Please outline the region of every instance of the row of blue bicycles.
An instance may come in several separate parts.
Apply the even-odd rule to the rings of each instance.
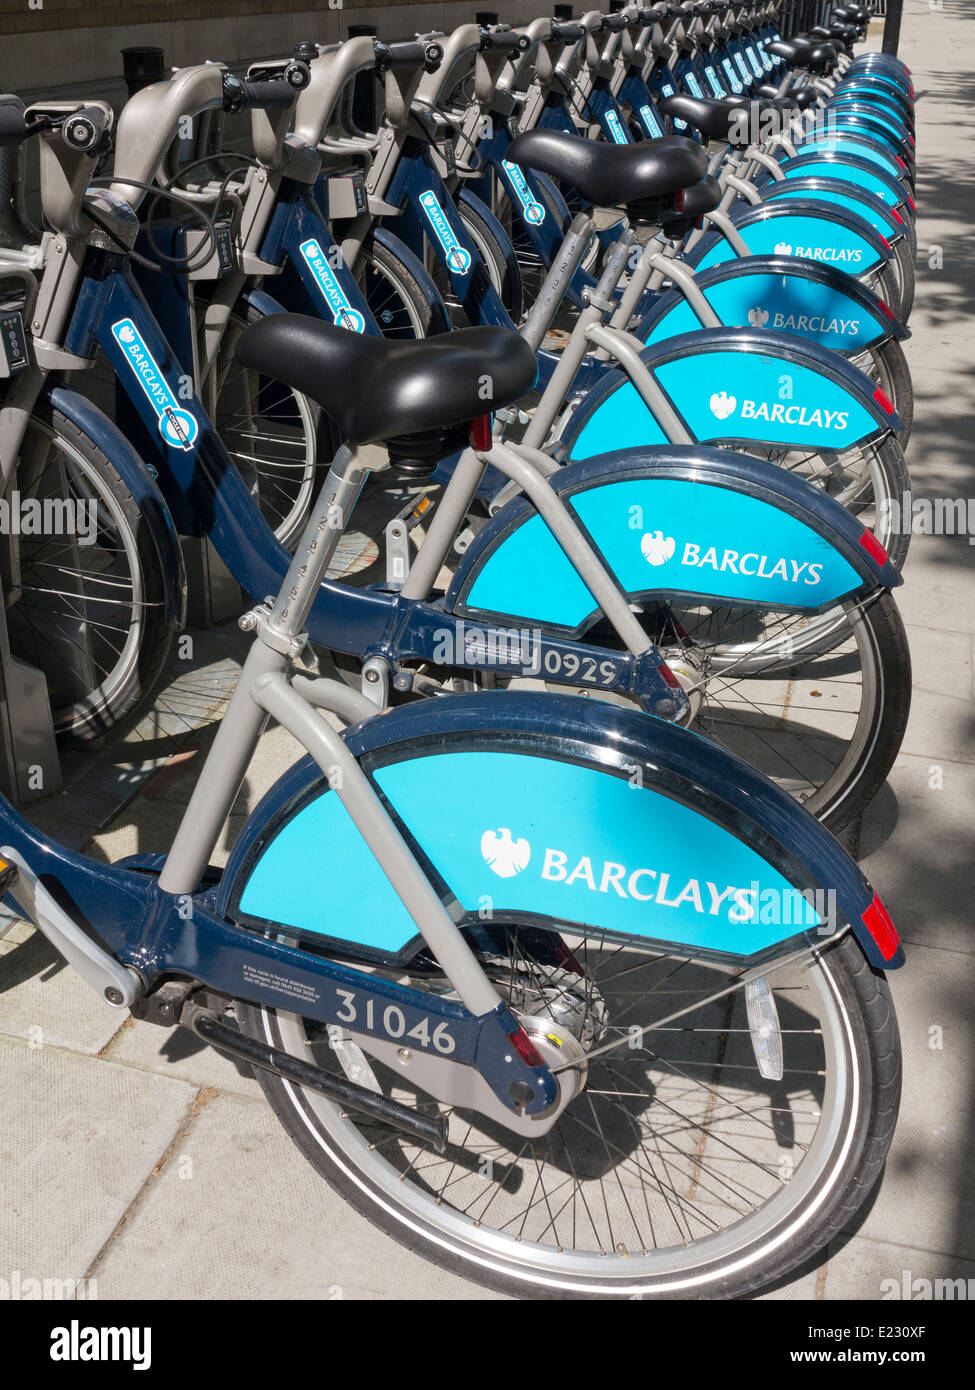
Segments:
[[[219,561],[249,598],[241,672],[170,850],[105,864],[69,850],[0,801],[0,892],[113,1007],[196,1036],[256,1071],[274,1112],[319,1173],[390,1237],[485,1286],[525,1297],[742,1297],[793,1271],[847,1227],[880,1178],[899,1107],[901,1054],[885,971],[904,964],[898,934],[880,899],[836,839],[885,783],[909,717],[911,664],[895,597],[911,536],[900,518],[914,401],[902,345],[915,291],[914,90],[902,61],[858,48],[870,19],[864,6],[835,7],[824,27],[783,40],[775,0],[620,4],[607,13],[561,11],[515,29],[484,13],[448,33],[303,45],[237,73],[218,61],[183,68],[131,96],[117,116],[106,101],[0,102],[0,460],[9,513],[43,518],[3,535],[4,653],[46,693],[57,737],[79,743],[120,735],[154,698],[187,611],[189,553]],[[268,721],[281,723],[304,752],[247,817],[222,868],[212,862]]]

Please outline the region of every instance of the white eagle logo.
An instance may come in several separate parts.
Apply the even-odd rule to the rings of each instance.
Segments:
[[[500,828],[496,831],[486,830],[482,835],[480,845],[482,857],[495,874],[503,878],[510,878],[521,872],[529,863],[531,851],[528,841],[522,837],[514,841],[509,828]]]
[[[774,250],[774,254],[787,256],[792,255],[793,251],[792,244],[782,242],[776,244]]]
[[[663,564],[673,556],[675,549],[675,540],[671,537],[665,537],[661,530],[644,534],[641,540],[641,549],[644,557],[650,565],[657,566]]]
[[[118,336],[120,341],[125,344],[131,344],[135,339],[135,334],[133,330],[130,326],[126,325],[119,330]]]
[[[709,402],[712,413],[719,419],[724,420],[734,413],[737,405],[736,397],[730,396],[723,390],[719,393],[712,394]]]
[[[765,309],[760,307],[756,307],[749,310],[747,315],[748,321],[751,325],[760,328],[766,326],[769,320],[769,312]]]

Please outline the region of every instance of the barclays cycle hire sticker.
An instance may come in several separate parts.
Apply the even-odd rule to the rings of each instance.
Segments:
[[[111,332],[157,416],[159,431],[164,441],[171,447],[187,451],[192,450],[200,427],[194,415],[178,406],[166,382],[163,372],[145,344],[139,331],[131,318],[123,318],[112,325]]]
[[[457,274],[466,275],[471,268],[472,258],[470,252],[460,245],[434,193],[429,190],[420,195],[419,203],[430,225],[434,235],[444,250],[449,269]]]
[[[639,112],[640,117],[648,133],[651,137],[658,138],[663,136],[664,132],[652,108],[647,104],[640,107]]]
[[[685,75],[685,83],[694,97],[698,99],[703,99],[704,95],[695,75],[689,70]]]
[[[721,64],[724,70],[734,94],[740,94],[743,89],[737,74],[729,58],[723,58]]]
[[[327,256],[316,239],[312,238],[301,244],[300,251],[312,271],[332,314],[334,323],[353,332],[362,333],[365,329],[365,320],[363,315],[352,307],[329,263]]]
[[[724,95],[724,89],[712,65],[705,66],[705,75],[715,97],[720,97]]]
[[[618,115],[613,111],[606,111],[605,118],[614,142],[621,145],[629,143],[628,137],[621,124]]]
[[[546,215],[544,206],[533,197],[523,173],[519,166],[506,160],[502,160],[502,166],[508,181],[521,207],[526,222],[532,225],[539,225],[544,220]]]

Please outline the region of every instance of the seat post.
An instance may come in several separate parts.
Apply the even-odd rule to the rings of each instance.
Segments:
[[[359,464],[357,451],[343,443],[337,452],[319,493],[278,594],[273,600],[269,623],[282,636],[295,637],[300,633],[370,469]]]

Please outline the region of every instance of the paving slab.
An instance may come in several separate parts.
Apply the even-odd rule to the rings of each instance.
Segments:
[[[83,1278],[186,1119],[197,1089],[184,1082],[95,1059],[51,1045],[35,1048],[19,1040],[0,1037],[0,1058],[4,1079],[4,1120],[0,1141],[0,1267],[33,1278]]]
[[[376,1230],[328,1187],[300,1154],[266,1106],[224,1094],[213,1096],[202,1108],[101,1259],[96,1270],[100,1298],[172,1299],[193,1296],[215,1299],[422,1299],[489,1298],[493,1295],[422,1260]],[[171,1257],[174,1249],[211,1248],[215,1257],[194,1265]]]

